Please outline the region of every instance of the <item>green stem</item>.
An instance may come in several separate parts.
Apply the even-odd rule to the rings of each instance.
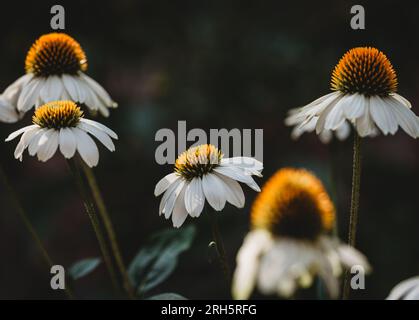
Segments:
[[[135,294],[126,268],[121,254],[112,222],[101,193],[96,179],[92,169],[82,162],[81,166],[85,175],[94,199],[98,209],[99,214],[102,220],[110,242],[112,251],[117,265],[122,277],[123,281],[123,285],[130,299],[135,299]]]
[[[2,179],[8,193],[11,201],[15,209],[24,225],[37,246],[45,263],[50,269],[54,264],[42,242],[39,236],[31,222],[19,200],[19,199],[4,171],[1,165],[0,167],[0,175]],[[73,299],[74,297],[70,288],[66,287],[65,292],[69,299]]]
[[[356,235],[358,219],[359,203],[360,193],[361,171],[361,138],[355,130],[353,153],[353,164],[352,187],[351,202],[349,227],[348,244],[353,247],[355,247],[356,239]],[[343,299],[349,299],[350,293],[350,271],[347,271],[345,275],[344,287],[343,294]]]
[[[231,278],[231,273],[223,241],[219,230],[217,218],[217,212],[210,212],[212,230],[213,240],[215,243],[215,245],[220,264],[227,282],[228,286],[230,286]]]
[[[68,163],[74,178],[81,194],[86,211],[88,215],[97,238],[102,255],[109,274],[111,279],[112,285],[115,291],[118,292],[120,291],[114,267],[112,263],[110,252],[107,245],[105,237],[102,232],[99,220],[96,213],[94,206],[92,202],[87,188],[86,187],[80,171],[79,166],[74,158],[70,160],[69,159]]]

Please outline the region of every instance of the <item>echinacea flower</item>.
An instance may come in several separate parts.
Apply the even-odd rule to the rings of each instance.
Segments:
[[[339,131],[347,122],[352,123],[360,137],[375,136],[379,131],[385,135],[390,134],[394,135],[397,131],[399,126],[409,135],[414,138],[419,137],[419,118],[412,112],[410,102],[397,93],[397,78],[396,73],[389,59],[379,50],[369,47],[359,47],[350,50],[342,57],[332,73],[331,86],[332,92],[297,110],[293,109],[286,120],[286,125],[297,126],[299,132],[312,131],[314,126],[318,135],[333,131]]]
[[[300,288],[306,288],[311,286],[315,277],[322,279],[331,297],[336,298],[339,291],[339,278],[344,268],[350,268],[354,265],[362,265],[368,272],[369,266],[365,257],[353,248],[341,243],[329,235],[333,227],[335,219],[335,209],[329,197],[320,180],[306,170],[286,168],[278,171],[265,185],[253,204],[251,212],[251,229],[237,255],[237,265],[233,280],[233,296],[237,299],[248,299],[256,286],[263,295],[278,295],[286,298],[290,297]]]
[[[173,227],[180,227],[183,223],[188,215],[192,217],[199,217],[204,207],[206,199],[211,207],[217,211],[221,211],[227,202],[239,208],[243,207],[245,203],[245,197],[242,189],[238,182],[244,183],[257,192],[261,190],[252,177],[252,175],[261,176],[261,172],[263,168],[263,164],[255,159],[247,157],[243,157],[223,158],[222,152],[212,145],[204,144],[189,149],[181,154],[176,161],[175,166],[175,172],[167,175],[157,183],[154,193],[156,197],[164,193],[160,203],[159,214],[164,214],[166,220],[172,216]]]
[[[114,108],[118,106],[111,98],[101,85],[84,73],[87,69],[87,59],[85,54],[79,43],[71,37],[63,33],[51,33],[42,36],[35,41],[26,56],[25,67],[26,74],[18,79],[7,88],[0,97],[8,102],[8,108],[11,104],[21,116],[34,107],[36,108],[48,102],[60,100],[71,100],[85,106],[93,113],[99,112],[104,116],[108,116],[109,112],[108,108]],[[4,108],[0,102],[0,109]]]
[[[96,144],[89,134],[98,139],[105,147],[111,151],[115,150],[114,144],[111,138],[116,139],[118,138],[115,132],[98,122],[85,119],[79,105],[71,101],[55,101],[46,104],[40,107],[36,110],[32,119],[33,124],[20,129],[12,133],[7,137],[6,141],[10,141],[21,135],[22,135],[14,153],[15,158],[22,161],[23,153],[27,147],[30,156],[36,155],[39,161],[45,162],[51,158],[59,148],[64,157],[68,159],[72,158],[77,151],[89,167],[93,167],[97,165],[99,160],[99,152]]]
[[[401,282],[392,289],[389,295],[386,299],[389,300],[419,300],[419,276],[417,276],[412,278],[405,280]]]

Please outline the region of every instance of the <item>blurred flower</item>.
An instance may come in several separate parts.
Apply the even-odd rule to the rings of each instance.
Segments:
[[[175,164],[175,172],[166,176],[157,183],[154,193],[156,197],[164,193],[160,203],[159,214],[164,214],[167,220],[172,214],[173,227],[180,227],[185,220],[188,214],[192,217],[199,217],[204,207],[205,199],[216,211],[220,211],[224,208],[226,201],[241,209],[245,203],[245,199],[243,191],[241,187],[237,181],[247,184],[249,187],[258,192],[261,190],[251,176],[254,175],[261,176],[261,172],[264,164],[252,158],[244,157],[222,158],[223,156],[219,150],[212,145],[205,144],[190,148],[179,156]]]
[[[31,156],[37,154],[38,160],[45,162],[51,158],[55,153],[58,147],[66,159],[72,158],[77,150],[81,157],[87,164],[90,168],[96,166],[99,160],[99,152],[95,142],[88,134],[89,133],[95,137],[111,151],[116,150],[111,138],[118,139],[117,135],[110,129],[103,125],[97,122],[83,118],[83,113],[78,105],[71,101],[55,101],[46,104],[38,108],[35,112],[33,118],[33,125],[27,126],[14,132],[9,135],[6,141],[10,141],[22,134],[22,135],[13,155],[22,162],[23,153],[26,148]]]
[[[299,287],[304,288],[310,287],[315,276],[322,278],[331,298],[337,298],[339,291],[339,283],[338,278],[342,272],[342,268],[349,268],[355,265],[362,265],[368,272],[369,266],[365,257],[355,249],[339,242],[328,235],[333,227],[335,219],[335,209],[329,197],[320,180],[306,170],[286,168],[278,171],[266,184],[254,202],[251,213],[251,223],[252,229],[245,238],[244,242],[237,255],[237,266],[233,280],[233,296],[237,299],[248,299],[256,285],[262,294],[269,295],[276,294],[283,297],[291,297]]]
[[[343,128],[348,122],[352,123],[361,137],[374,136],[380,131],[385,135],[390,134],[394,135],[397,131],[399,126],[408,134],[414,138],[419,137],[419,119],[411,110],[411,103],[397,93],[397,76],[390,61],[381,51],[370,47],[359,47],[350,50],[343,56],[333,71],[331,82],[331,88],[334,92],[321,97],[308,105],[300,108],[291,110],[289,115],[285,122],[288,126],[297,126],[297,136],[303,132],[316,130],[317,135],[328,134],[328,132],[345,130],[346,134],[341,137],[349,136],[347,130]]]
[[[417,276],[412,278],[405,280],[401,282],[392,289],[388,297],[387,296],[387,300],[419,300],[419,276]]]
[[[86,106],[93,113],[99,112],[104,116],[109,116],[109,108],[114,108],[118,105],[112,100],[107,92],[94,80],[84,73],[87,69],[87,59],[84,52],[79,43],[69,36],[63,33],[52,33],[41,36],[32,46],[27,55],[25,63],[26,74],[15,81],[2,93],[1,98],[5,100],[7,104],[0,103],[0,115],[10,111],[11,105],[22,115],[33,107],[37,107],[48,102],[60,100],[71,100]],[[18,121],[17,117],[9,116],[10,121]]]

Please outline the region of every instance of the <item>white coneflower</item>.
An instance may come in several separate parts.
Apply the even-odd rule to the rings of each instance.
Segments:
[[[405,280],[401,282],[392,289],[388,297],[387,296],[387,300],[419,300],[419,276],[417,276],[412,278]]]
[[[95,121],[85,119],[82,112],[77,104],[71,101],[55,101],[46,104],[38,108],[35,112],[33,118],[33,124],[20,129],[10,134],[5,141],[10,141],[21,135],[22,135],[14,153],[15,158],[22,161],[23,153],[26,148],[31,156],[37,155],[38,160],[45,162],[51,158],[59,148],[64,157],[68,159],[74,157],[76,150],[89,167],[93,167],[97,165],[99,160],[99,152],[96,144],[89,134],[96,138],[111,151],[115,150],[114,144],[111,138],[118,139],[117,135],[109,128]]]
[[[51,33],[42,36],[36,40],[28,52],[25,63],[26,74],[14,82],[4,91],[1,97],[7,101],[10,105],[14,106],[19,113],[23,114],[34,107],[38,107],[48,102],[60,100],[71,100],[86,106],[91,112],[95,113],[99,111],[102,115],[107,117],[110,114],[108,108],[114,108],[118,106],[110,97],[108,93],[94,80],[84,73],[87,69],[87,59],[85,54],[79,43],[65,33]]]
[[[286,121],[286,125],[297,125],[299,131],[311,131],[314,125],[317,135],[330,131],[338,131],[347,122],[352,123],[361,137],[372,136],[376,135],[378,128],[384,135],[397,133],[399,125],[407,134],[416,139],[419,135],[419,119],[411,110],[411,105],[408,100],[397,94],[397,76],[390,61],[381,51],[370,47],[359,47],[350,50],[343,56],[333,71],[331,83],[331,88],[334,92],[321,97],[308,105],[297,110],[292,110]]]
[[[205,198],[213,209],[220,211],[224,208],[226,201],[241,209],[244,205],[245,201],[243,190],[237,181],[247,184],[249,187],[258,192],[261,190],[251,176],[254,175],[261,176],[261,172],[263,168],[263,164],[255,159],[246,157],[223,158],[223,156],[219,150],[212,145],[204,144],[189,149],[181,154],[176,161],[175,166],[175,172],[167,175],[156,184],[154,195],[158,196],[164,193],[160,203],[159,214],[164,214],[167,220],[171,215],[174,227],[180,227],[183,223],[188,215],[192,217],[198,217],[204,209]]]
[[[339,292],[339,278],[344,268],[350,268],[354,265],[362,265],[368,272],[369,266],[364,256],[354,249],[342,243],[328,235],[333,228],[335,217],[335,209],[328,195],[321,182],[307,170],[286,168],[278,171],[265,185],[253,204],[251,215],[251,229],[237,255],[237,265],[233,280],[233,296],[237,299],[248,299],[256,286],[263,295],[271,295],[275,294],[286,298],[290,297],[300,288],[310,287],[316,275],[322,279],[331,297],[336,298]]]

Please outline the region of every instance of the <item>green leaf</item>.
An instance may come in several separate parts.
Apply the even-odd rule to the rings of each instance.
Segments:
[[[70,267],[68,273],[70,277],[74,280],[76,280],[80,278],[85,276],[90,273],[101,263],[101,259],[99,258],[86,258],[75,263],[71,266]]]
[[[189,300],[181,295],[174,293],[162,293],[164,294],[160,294],[152,296],[146,299],[147,300]]]
[[[133,260],[128,271],[130,278],[136,287],[139,294],[143,294],[156,286],[168,278],[175,269],[178,262],[178,256],[183,252],[189,249],[195,236],[196,231],[194,225],[190,225],[181,229],[171,229],[160,232],[151,237],[147,243],[139,252]]]

